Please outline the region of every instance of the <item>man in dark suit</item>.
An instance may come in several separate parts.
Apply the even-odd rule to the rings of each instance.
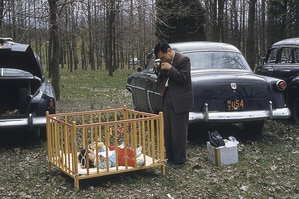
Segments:
[[[187,137],[189,122],[188,123],[189,116],[189,112],[194,105],[194,101],[191,80],[190,67],[191,69],[190,59],[186,56],[174,51],[167,42],[160,42],[155,46],[154,51],[156,58],[161,60],[161,64],[155,64],[156,68],[160,67],[161,78],[163,83],[163,87],[165,86],[165,90],[163,89],[163,104],[164,126],[164,132],[166,153],[166,157],[170,162],[174,163],[174,168],[177,169],[181,167],[186,161],[187,141]]]

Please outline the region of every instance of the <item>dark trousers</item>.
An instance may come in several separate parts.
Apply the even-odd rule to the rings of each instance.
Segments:
[[[171,162],[176,163],[174,164],[184,163],[186,160],[187,143],[188,123],[189,112],[180,113],[176,113],[174,110],[172,105],[170,99],[169,91],[167,91],[164,96],[163,101],[163,105],[164,127],[164,134],[166,154],[166,158]]]

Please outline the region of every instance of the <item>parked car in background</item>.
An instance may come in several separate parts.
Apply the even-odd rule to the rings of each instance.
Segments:
[[[135,65],[139,66],[140,64],[140,60],[137,58],[131,58],[129,61],[129,65]]]
[[[50,113],[56,113],[56,101],[54,91],[50,83],[45,78],[40,60],[37,54],[35,54],[30,46],[26,44],[15,43],[9,38],[0,38],[0,90],[1,94],[0,99],[0,128],[20,127],[41,128],[45,134],[46,116],[46,110]]]
[[[256,68],[255,73],[268,76],[279,78],[285,80],[287,84],[287,87],[285,91],[285,100],[287,105],[290,109],[292,113],[292,117],[295,123],[299,126],[299,38],[288,38],[290,39],[285,39],[277,42],[272,45],[268,50],[264,59],[264,63],[260,66]]]
[[[250,136],[257,136],[262,132],[265,119],[278,119],[290,117],[290,111],[286,106],[283,93],[286,87],[285,81],[275,78],[254,74],[241,52],[234,46],[226,43],[210,42],[183,42],[170,44],[174,50],[188,56],[191,61],[191,73],[194,96],[194,107],[189,116],[189,123],[239,123],[243,125],[243,131]],[[156,113],[162,110],[162,97],[160,93],[161,86],[153,69],[153,60],[156,58],[152,52],[144,69],[138,68],[136,72],[132,74],[128,77],[126,87],[132,94],[134,109],[145,112]]]

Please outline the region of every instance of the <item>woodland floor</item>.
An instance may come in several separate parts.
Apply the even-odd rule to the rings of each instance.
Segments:
[[[36,136],[21,130],[8,130],[0,134],[0,160],[1,164],[0,175],[0,198],[176,198],[293,198],[299,198],[299,128],[290,121],[266,121],[262,137],[257,140],[241,140],[236,136],[240,143],[238,147],[238,156],[239,160],[237,164],[222,166],[215,166],[208,160],[207,155],[205,135],[188,143],[188,161],[180,170],[174,170],[168,163],[166,167],[166,176],[162,176],[159,168],[86,180],[80,181],[80,191],[75,191],[73,184],[73,179],[53,167],[49,172],[47,160],[47,143],[42,141]],[[85,101],[60,100],[57,105],[59,112],[69,112],[102,108],[103,105],[91,104]],[[126,99],[119,95],[121,99],[117,99],[119,104],[130,104]],[[115,100],[107,101],[106,108],[115,104]],[[230,135],[230,129],[226,130],[225,137]]]

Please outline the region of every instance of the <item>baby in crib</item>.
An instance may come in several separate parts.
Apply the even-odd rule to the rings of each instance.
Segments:
[[[121,145],[116,147],[114,146],[109,146],[107,147],[108,151],[106,153],[106,146],[101,142],[99,142],[97,146],[98,146],[98,164],[99,168],[105,169],[107,165],[106,161],[108,161],[108,167],[115,167],[116,165],[116,157],[118,157],[118,164],[120,166],[125,166],[127,160],[127,165],[130,166],[135,166],[135,159],[134,157],[135,153],[133,149],[129,148],[125,148]],[[88,150],[83,149],[78,156],[78,160],[80,161],[82,167],[86,168],[86,154],[88,151],[88,155],[89,167],[94,167],[96,164],[96,155],[95,144],[91,145]],[[137,159],[136,160],[136,166],[140,166],[144,165],[144,160],[143,158],[139,158]],[[140,156],[142,152],[142,148],[140,145],[136,150],[136,158]],[[116,154],[116,149],[118,153],[118,156]]]

